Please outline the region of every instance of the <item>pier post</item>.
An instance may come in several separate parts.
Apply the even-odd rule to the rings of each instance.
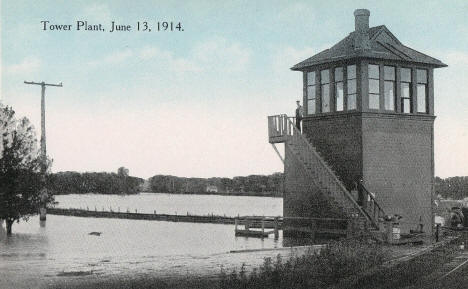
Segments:
[[[262,232],[262,236],[263,236],[265,229],[265,220],[263,217],[261,222]]]
[[[238,218],[235,218],[235,232],[237,232],[238,228]]]
[[[40,221],[46,221],[46,216],[47,214],[46,207],[41,207],[40,209],[39,207]]]
[[[279,230],[278,217],[275,217],[274,222],[274,238],[277,239],[279,238]]]

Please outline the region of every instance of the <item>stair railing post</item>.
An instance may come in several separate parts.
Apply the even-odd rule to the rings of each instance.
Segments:
[[[274,222],[274,238],[277,239],[279,238],[279,230],[278,217],[275,217]]]

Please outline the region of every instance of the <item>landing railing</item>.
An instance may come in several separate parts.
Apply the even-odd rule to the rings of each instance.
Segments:
[[[269,141],[271,143],[278,143],[285,142],[288,137],[293,135],[294,129],[295,117],[289,117],[286,115],[277,115],[273,116],[268,116]]]
[[[299,130],[287,115],[283,115],[269,116],[269,130],[270,142],[273,143],[272,140],[281,140],[294,148],[300,161],[305,167],[306,170],[312,174],[312,179],[316,182],[318,186],[326,190],[338,204],[345,208],[349,208],[350,204],[363,216],[371,222],[374,227],[378,228],[378,224],[374,218],[362,209],[327,164],[312,145]]]

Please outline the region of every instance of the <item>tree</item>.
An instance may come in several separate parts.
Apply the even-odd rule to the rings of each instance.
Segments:
[[[20,219],[26,220],[31,216],[37,214],[40,206],[54,201],[52,196],[44,197],[44,191],[40,189],[45,187],[45,179],[40,175],[41,164],[41,160],[38,148],[35,132],[33,127],[27,118],[23,118],[18,121],[15,117],[15,113],[11,107],[5,107],[0,104],[0,214],[0,219],[5,219],[7,230],[7,234],[11,236],[12,228],[12,223],[21,221]]]
[[[118,175],[120,176],[127,177],[129,174],[129,170],[127,168],[123,167],[119,167],[118,170]]]

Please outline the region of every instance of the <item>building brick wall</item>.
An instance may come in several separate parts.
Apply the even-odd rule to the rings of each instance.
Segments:
[[[343,182],[347,189],[350,190],[354,188],[355,184],[362,176],[362,144],[361,121],[360,114],[341,114],[336,114],[328,116],[310,117],[303,120],[303,133],[305,133],[308,140],[313,144],[324,159],[331,167]]]
[[[383,207],[387,214],[398,214],[403,217],[401,225],[403,232],[407,232],[411,229],[417,229],[421,217],[425,232],[430,232],[432,228],[433,164],[433,127],[434,117],[427,115],[412,115],[369,113],[358,113],[351,114],[336,114],[327,116],[307,117],[303,122],[303,132],[349,190],[353,188],[356,181],[362,178],[367,189],[376,195],[377,202]],[[292,202],[291,197],[285,195],[285,203]],[[306,198],[296,194],[295,198]],[[298,177],[295,181],[302,182]],[[300,199],[294,201],[300,203]]]
[[[421,216],[425,231],[430,233],[432,229],[433,163],[433,124],[434,118],[429,116],[393,116],[378,114],[363,115],[362,121],[363,149],[363,178],[366,188],[375,194],[378,202],[388,214],[398,214],[402,216],[401,224],[403,232],[418,228],[418,224]]]

